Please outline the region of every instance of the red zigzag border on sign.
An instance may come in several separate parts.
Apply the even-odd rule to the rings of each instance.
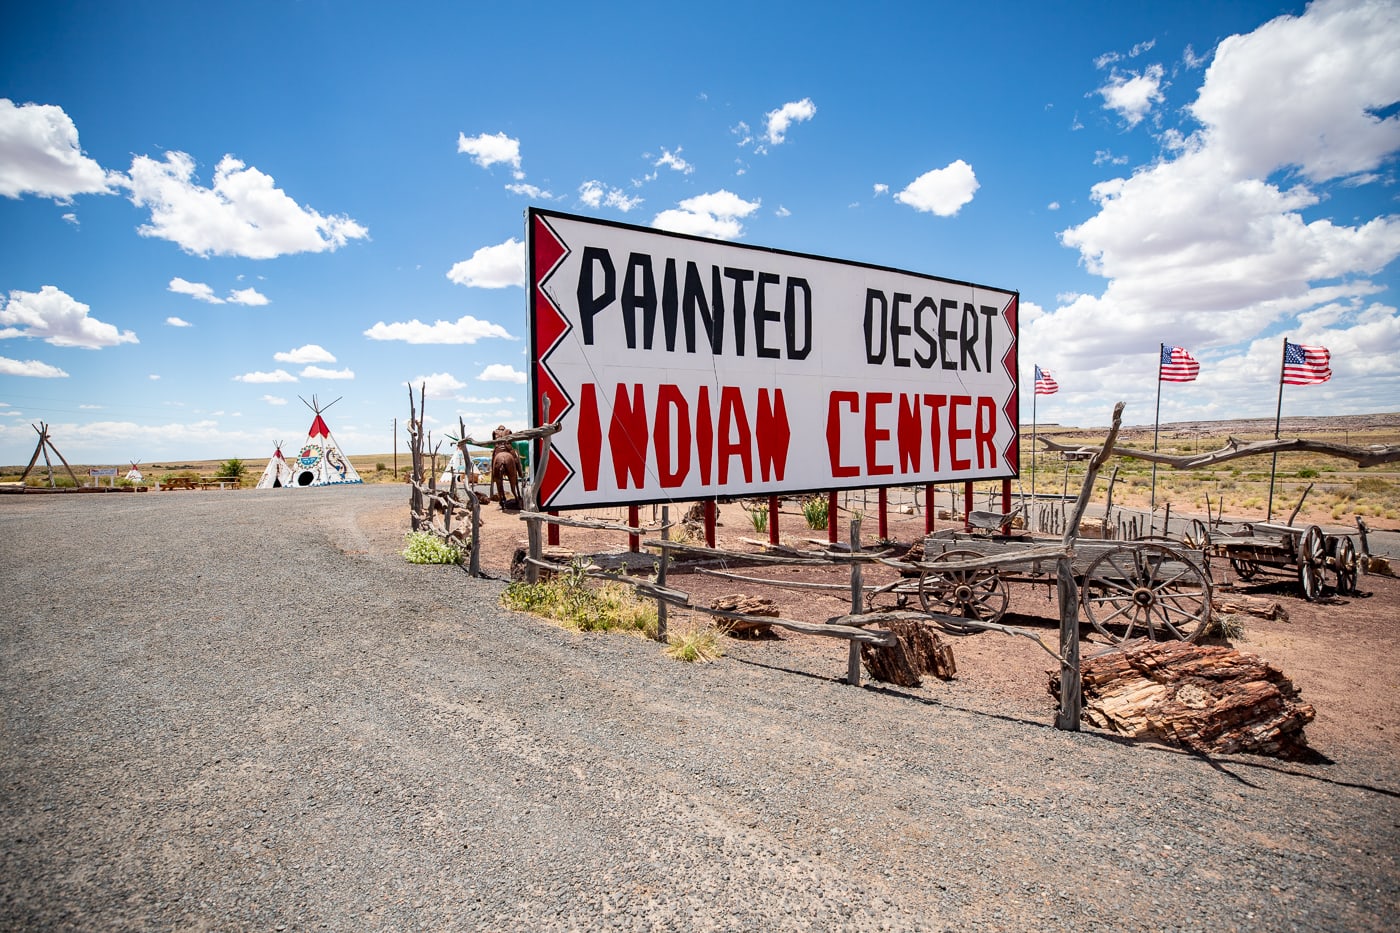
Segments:
[[[569,248],[543,217],[535,216],[532,241],[531,267],[537,277],[534,286],[534,314],[535,338],[538,360],[535,370],[536,411],[543,417],[547,399],[550,421],[560,421],[574,406],[574,401],[562,388],[547,364],[548,358],[573,327],[549,296],[544,286],[569,253]],[[544,508],[559,489],[571,478],[575,471],[556,450],[551,449],[544,473],[539,478],[537,504]]]
[[[1013,437],[1003,452],[1006,464],[1014,471],[1019,473],[1019,422],[1018,387],[1017,342],[1018,296],[1013,296],[1003,313],[1012,337],[1011,343],[1002,359],[1002,364],[1011,379],[1011,392],[1002,410],[1014,426]]]

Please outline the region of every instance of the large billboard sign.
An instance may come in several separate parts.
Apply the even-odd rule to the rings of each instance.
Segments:
[[[541,508],[555,509],[1013,477],[1018,470],[1017,292],[869,265],[691,237],[531,208],[527,218],[532,423],[559,420],[538,494]]]

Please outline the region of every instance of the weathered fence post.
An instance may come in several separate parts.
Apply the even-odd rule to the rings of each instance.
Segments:
[[[853,559],[851,574],[851,615],[859,615],[863,607],[863,575],[861,562]],[[861,656],[860,643],[852,639],[848,647],[848,683],[854,686],[861,686]],[[860,535],[861,519],[855,518],[850,521],[849,541],[850,551],[853,556],[860,552]],[[834,515],[831,520],[834,528]]]
[[[1110,430],[1102,448],[1089,462],[1078,499],[1066,525],[1062,539],[1065,555],[1056,561],[1056,570],[1060,617],[1061,692],[1056,728],[1069,731],[1079,731],[1082,708],[1082,683],[1079,666],[1080,652],[1078,610],[1078,588],[1075,582],[1072,565],[1075,539],[1099,469],[1112,453],[1120,429],[1124,402],[1115,404]]]
[[[1080,644],[1078,632],[1078,592],[1072,568],[1072,556],[1064,556],[1056,561],[1057,586],[1060,614],[1059,625],[1060,629],[1059,652],[1061,658],[1060,673],[1060,701],[1056,722],[1058,730],[1079,731],[1082,712],[1082,691],[1080,673]]]
[[[469,559],[469,572],[472,577],[480,577],[481,526],[480,505],[475,493],[468,484],[466,492],[471,506],[471,543]]]
[[[668,641],[667,622],[667,604],[664,598],[658,594],[657,641],[664,644]],[[670,549],[663,546],[657,572],[657,582],[658,588],[664,590],[667,580],[667,571]],[[661,537],[663,541],[669,540],[669,505],[663,505],[661,509],[661,520],[662,524]]]

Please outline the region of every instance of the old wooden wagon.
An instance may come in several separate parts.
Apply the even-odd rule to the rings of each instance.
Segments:
[[[1141,637],[1195,641],[1207,630],[1210,616],[1211,586],[1206,553],[1160,541],[1110,541],[1075,539],[1072,566],[1079,589],[1081,614],[1100,634],[1116,642]],[[970,632],[983,630],[981,624],[959,625],[959,617],[973,623],[997,623],[1008,609],[1010,583],[1039,583],[1054,586],[1054,561],[1032,556],[1051,541],[1023,534],[989,534],[965,531],[944,531],[924,538],[922,559],[915,563],[890,561],[905,577],[887,589],[901,597],[901,605],[914,594],[926,612],[938,613],[945,628]]]
[[[1323,593],[1326,570],[1334,574],[1336,592],[1349,596],[1356,592],[1359,561],[1356,546],[1346,534],[1327,534],[1317,525],[1298,526],[1287,524],[1262,522],[1243,525],[1238,532],[1203,536],[1206,548],[1210,553],[1226,558],[1237,576],[1243,580],[1251,580],[1262,574],[1296,578],[1301,594],[1310,601],[1318,600]]]

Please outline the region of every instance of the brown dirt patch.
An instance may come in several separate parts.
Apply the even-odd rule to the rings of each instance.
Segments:
[[[1243,619],[1243,635],[1229,643],[1240,650],[1259,655],[1289,676],[1318,714],[1306,731],[1311,746],[1334,759],[1350,749],[1393,756],[1400,753],[1400,687],[1393,676],[1400,662],[1400,580],[1373,575],[1359,577],[1359,596],[1326,595],[1319,603],[1306,602],[1287,581],[1236,583],[1224,560],[1213,560],[1214,582],[1246,594],[1277,600],[1287,612],[1288,620]],[[1047,672],[1057,667],[1055,659],[1030,639],[989,632],[950,637],[959,672],[949,683],[928,678],[914,691],[942,704],[1044,722],[1054,719],[1055,704],[1047,689]],[[715,596],[740,593],[773,597],[783,617],[817,623],[850,612],[849,572],[842,567],[773,568],[733,567],[733,572],[841,587],[830,591],[763,587],[690,572],[674,572],[667,584],[690,594],[694,604],[707,606]],[[757,665],[839,680],[846,672],[846,642],[774,629],[776,637],[759,640],[726,640],[729,656]],[[483,508],[483,569],[496,578],[508,578],[512,551],[526,543],[525,526],[517,514],[491,503]],[[1054,591],[1039,584],[1011,584],[1011,603],[1004,621],[1034,631],[1052,648],[1059,637]],[[561,528],[561,545],[579,554],[618,553],[627,550],[626,535],[589,529]],[[742,540],[758,538],[740,506],[722,504],[716,544],[724,550],[757,551]],[[795,503],[785,503],[780,519],[783,544],[801,548],[826,539],[826,532],[808,530]],[[383,546],[397,548],[408,521],[406,500],[403,508],[375,515],[369,535]],[[888,531],[898,554],[923,535],[924,516],[890,514]],[[673,627],[708,623],[703,614],[671,610]],[[879,565],[865,570],[866,584],[894,581],[895,571]],[[874,547],[874,516],[869,516],[862,537]],[[1086,653],[1097,636],[1085,625]],[[894,607],[894,598],[886,596],[875,605]],[[608,519],[623,522],[625,508]]]

